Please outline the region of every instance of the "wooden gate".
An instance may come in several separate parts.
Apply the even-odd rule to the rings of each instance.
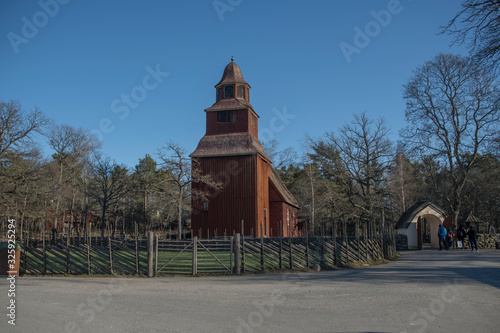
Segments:
[[[425,223],[423,218],[419,217],[418,217],[416,225],[417,233],[418,250],[422,250],[423,246],[423,223]]]
[[[196,237],[190,240],[164,240],[157,242],[155,254],[155,269],[156,275],[167,274],[188,274],[193,275],[215,273],[232,273],[233,269],[233,237],[218,239],[205,239],[201,240]]]

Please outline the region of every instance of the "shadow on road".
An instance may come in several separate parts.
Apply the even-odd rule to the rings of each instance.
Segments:
[[[412,283],[427,284],[434,284],[449,281],[454,281],[456,277],[459,284],[466,284],[470,282],[487,284],[500,289],[500,251],[492,250],[485,250],[479,253],[466,251],[445,251],[429,250],[427,251],[416,251],[402,252],[399,260],[386,264],[356,269],[342,269],[326,271],[315,273],[310,272],[298,273],[267,274],[245,275],[237,278],[242,279],[241,283],[252,283],[280,281],[285,281],[315,284],[319,282],[324,283],[354,282],[376,284]]]

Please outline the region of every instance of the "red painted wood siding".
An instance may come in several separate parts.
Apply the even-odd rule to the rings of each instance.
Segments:
[[[259,156],[257,159],[257,188],[258,188],[256,200],[257,200],[257,221],[259,226],[257,234],[254,236],[261,236],[261,225],[263,229],[263,236],[270,236],[269,217],[269,185],[270,167],[269,163]],[[264,216],[264,212],[265,208],[267,211],[267,217]]]
[[[223,134],[234,133],[249,132],[249,121],[247,114],[250,113],[248,110],[235,110],[236,114],[236,122],[218,122],[217,117],[218,111],[206,111],[206,135],[214,135]]]
[[[208,211],[205,211],[203,203],[192,202],[192,223],[193,234],[205,238],[208,234],[208,230],[210,230],[210,237],[214,235],[216,229],[219,236],[224,234],[225,230],[227,235],[232,235],[233,231],[241,233],[241,220],[244,220],[244,235],[249,235],[253,227],[254,234],[257,230],[257,205],[256,201],[257,195],[257,155],[250,156],[240,156],[218,157],[203,158],[199,159],[201,169],[206,173],[211,174],[215,179],[223,184],[224,189],[220,192],[211,194],[208,205]],[[199,189],[205,187],[197,183],[193,183],[193,189]],[[202,230],[201,236],[199,233],[200,227]]]
[[[258,138],[258,116],[250,110],[249,109],[245,110],[235,110],[237,113],[236,118],[236,122],[217,122],[217,111],[206,111],[206,135],[214,135],[234,133],[242,133],[247,132],[256,138]],[[255,120],[252,123],[252,118]]]

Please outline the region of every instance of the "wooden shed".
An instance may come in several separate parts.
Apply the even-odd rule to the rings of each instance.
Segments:
[[[277,175],[258,138],[258,116],[250,103],[249,95],[250,85],[244,80],[239,66],[232,59],[224,70],[222,78],[216,86],[216,102],[206,110],[206,133],[200,141],[197,148],[190,156],[197,161],[202,173],[210,175],[223,185],[223,190],[210,193],[206,202],[199,202],[193,198],[191,219],[193,235],[203,237],[226,234],[231,236],[234,231],[244,235],[261,236],[277,236],[280,232],[285,236],[292,232],[297,224],[299,207],[295,199]],[[193,191],[205,191],[205,186],[200,183],[192,183]]]
[[[487,223],[486,223],[482,221],[475,215],[471,212],[470,211],[465,220],[465,222],[461,224],[463,225],[467,228],[471,227],[471,226],[475,228],[476,232],[481,233],[488,233],[489,229]]]

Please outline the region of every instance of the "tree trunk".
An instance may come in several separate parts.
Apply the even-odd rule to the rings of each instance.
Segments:
[[[149,224],[147,211],[148,207],[147,208],[148,195],[147,190],[144,190],[144,194],[143,209],[143,217],[145,225],[147,225],[149,228]]]
[[[180,240],[182,237],[182,203],[183,193],[183,189],[181,186],[180,188],[178,202],[178,239]]]
[[[105,217],[106,209],[104,204],[102,209],[101,226],[101,239],[105,238],[104,237],[104,233],[106,225],[105,224]]]

